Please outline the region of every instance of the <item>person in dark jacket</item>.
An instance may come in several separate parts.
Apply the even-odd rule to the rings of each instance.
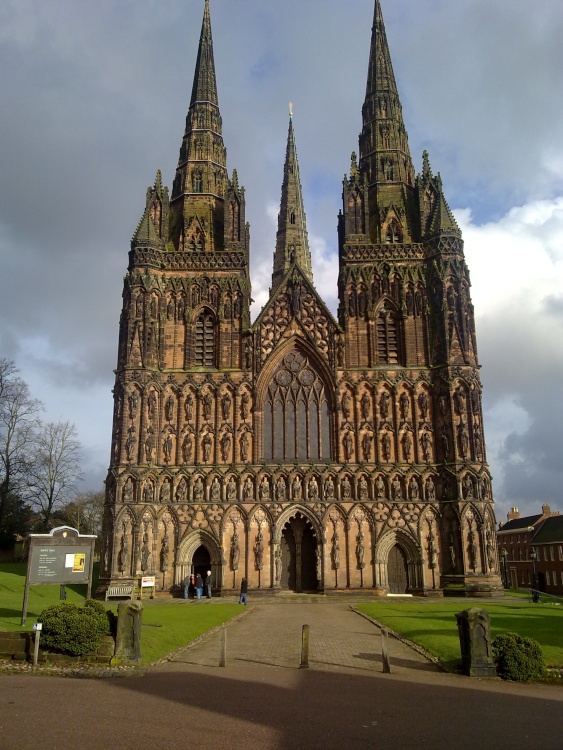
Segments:
[[[247,605],[247,601],[248,583],[246,577],[242,577],[239,600],[239,604]]]
[[[198,600],[200,600],[203,592],[203,581],[201,575],[198,573],[196,577],[195,585],[197,597]]]
[[[184,600],[185,599],[186,601],[189,597],[189,593],[190,585],[191,581],[190,576],[186,576],[182,582]]]
[[[211,599],[211,571],[209,570],[208,569],[205,580],[206,595],[208,599]]]

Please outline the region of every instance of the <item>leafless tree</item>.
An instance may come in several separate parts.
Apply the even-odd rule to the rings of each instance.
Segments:
[[[105,493],[102,489],[101,491],[89,491],[79,494],[60,509],[57,513],[57,519],[61,519],[62,522],[76,528],[80,533],[100,535],[102,526],[102,522],[105,498]]]
[[[80,468],[81,448],[74,425],[68,422],[46,423],[40,426],[35,437],[35,451],[33,463],[29,475],[29,494],[31,502],[40,517],[42,529],[47,530],[54,510],[70,500],[76,491],[76,483],[81,477]]]
[[[35,455],[35,437],[40,424],[38,416],[43,407],[40,401],[32,398],[28,386],[19,376],[19,371],[12,360],[0,357],[0,530],[3,529],[4,521],[10,499],[16,497],[25,498],[27,494],[27,480]]]

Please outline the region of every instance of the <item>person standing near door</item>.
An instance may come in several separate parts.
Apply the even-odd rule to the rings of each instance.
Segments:
[[[247,605],[247,601],[248,583],[246,577],[242,577],[239,600],[239,604]]]
[[[208,570],[206,575],[205,582],[206,591],[206,595],[208,599],[211,599],[211,572],[212,571]]]
[[[197,597],[197,600],[200,600],[203,592],[203,581],[201,576],[202,575],[198,573],[196,577],[195,585]]]

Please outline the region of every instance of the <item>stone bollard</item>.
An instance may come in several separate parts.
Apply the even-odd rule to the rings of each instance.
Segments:
[[[301,658],[300,669],[309,669],[309,647],[310,625],[302,625],[302,645]]]
[[[112,666],[116,665],[131,664],[138,664],[141,660],[141,632],[143,604],[139,601],[124,601],[119,603],[118,608],[118,618],[115,655],[111,662]]]
[[[388,629],[382,626],[381,631],[382,643],[381,641],[382,649],[382,655],[383,673],[387,674],[391,673],[391,666],[389,654],[388,635]]]
[[[497,677],[496,667],[492,658],[490,626],[490,618],[487,611],[477,608],[472,608],[456,614],[461,650],[463,669],[465,674],[472,677]]]

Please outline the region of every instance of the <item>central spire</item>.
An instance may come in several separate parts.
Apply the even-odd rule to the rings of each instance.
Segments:
[[[290,103],[290,115],[280,210],[278,218],[278,225],[272,282],[272,291],[276,288],[286,275],[292,265],[297,265],[312,284],[312,269],[302,192],[294,133],[292,105]]]
[[[209,0],[206,0],[195,73],[191,101],[191,106],[198,102],[208,102],[218,107],[218,100],[216,80],[214,61],[210,14]]]

